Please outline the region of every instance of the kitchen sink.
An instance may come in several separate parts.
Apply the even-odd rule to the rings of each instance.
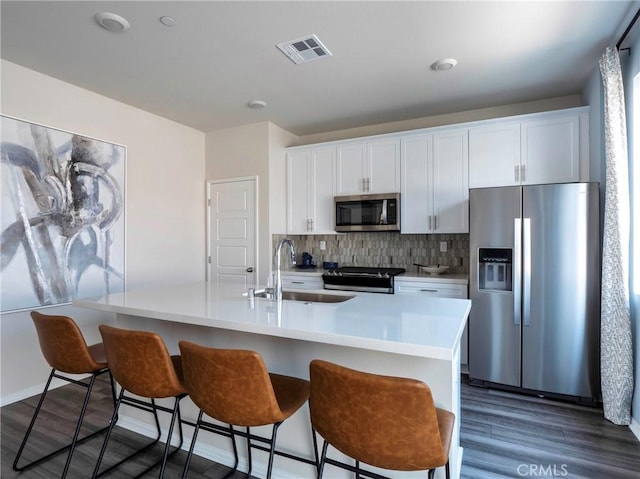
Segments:
[[[287,300],[316,303],[338,303],[346,301],[356,296],[352,295],[341,295],[320,293],[316,293],[297,291],[283,291],[282,296],[282,300]]]

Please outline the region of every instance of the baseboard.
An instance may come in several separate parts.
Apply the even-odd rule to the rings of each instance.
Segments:
[[[6,406],[42,393],[46,384],[46,382],[41,383],[5,396],[0,399],[0,407]],[[51,381],[50,390],[70,384],[69,382],[55,378]]]
[[[638,440],[640,441],[640,423],[639,423],[632,417],[631,423],[629,427]]]

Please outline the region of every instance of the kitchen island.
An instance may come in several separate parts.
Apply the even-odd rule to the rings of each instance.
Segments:
[[[100,298],[74,301],[76,307],[115,313],[117,327],[156,331],[163,337],[172,355],[178,352],[178,341],[183,339],[215,347],[252,349],[262,354],[270,371],[308,378],[308,363],[316,357],[364,371],[421,379],[431,387],[436,405],[454,412],[457,420],[450,455],[452,477],[459,477],[462,453],[459,443],[460,393],[459,360],[460,339],[470,311],[471,301],[461,299],[429,298],[408,294],[358,294],[342,302],[326,303],[285,300],[278,303],[265,298],[248,299],[241,285],[213,282],[201,282],[190,284],[112,294]],[[278,448],[307,458],[314,457],[307,408],[302,408],[279,429]],[[196,446],[196,453],[224,464],[232,464],[229,440],[204,433]],[[293,478],[312,478],[315,472],[312,466],[277,456],[274,465],[274,477]],[[148,435],[152,434],[151,424],[138,410],[125,410],[118,424]],[[256,452],[254,459],[254,470],[257,475],[265,474],[265,456]],[[188,399],[183,404],[183,416],[193,420],[198,410]],[[344,471],[329,467],[325,474],[329,478],[348,477]],[[389,473],[390,477],[424,477],[424,473]],[[444,477],[443,469],[438,471],[438,477]],[[187,427],[186,438],[192,431]]]

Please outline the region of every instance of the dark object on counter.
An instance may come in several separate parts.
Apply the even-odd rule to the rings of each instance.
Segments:
[[[302,266],[307,267],[315,267],[315,265],[313,262],[313,257],[307,252],[303,252],[302,258],[303,258],[302,262]]]
[[[336,262],[330,262],[326,261],[324,262],[323,263],[323,268],[326,270],[330,270],[338,268],[338,263]]]

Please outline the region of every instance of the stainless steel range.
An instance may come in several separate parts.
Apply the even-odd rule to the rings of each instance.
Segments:
[[[355,291],[394,294],[394,277],[399,274],[406,272],[404,268],[359,267],[358,267],[341,267],[325,272],[322,276],[325,289],[348,291]]]

